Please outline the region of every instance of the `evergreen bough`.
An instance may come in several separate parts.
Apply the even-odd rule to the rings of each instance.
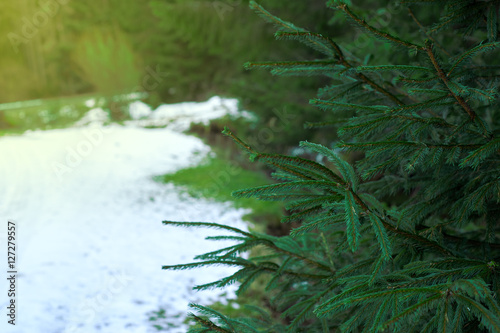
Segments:
[[[233,139],[251,158],[274,169],[275,184],[236,191],[233,196],[285,201],[290,214],[282,220],[299,224],[289,236],[277,237],[218,224],[163,221],[166,225],[215,228],[230,234],[210,239],[236,241],[235,245],[198,256],[195,263],[162,267],[173,270],[219,265],[238,267],[237,273],[196,289],[220,288],[238,281],[240,294],[256,279],[264,274],[268,279],[267,289],[272,297],[273,314],[259,307],[249,307],[247,318],[231,318],[210,308],[194,304],[192,317],[199,323],[192,332],[500,332],[499,278],[500,244],[498,239],[500,214],[500,120],[498,94],[499,59],[498,20],[500,1],[454,0],[401,1],[422,30],[418,38],[408,40],[371,25],[357,14],[350,1],[328,1],[327,7],[343,12],[350,21],[371,36],[395,46],[395,52],[408,52],[408,63],[368,65],[330,38],[295,26],[274,16],[252,1],[250,6],[266,20],[278,26],[277,39],[296,39],[324,55],[321,60],[247,64],[249,68],[264,67],[279,75],[326,75],[332,79],[332,85],[322,89],[312,103],[332,115],[331,120],[319,125],[336,127],[338,134],[329,147],[302,141],[299,146],[323,158],[314,161],[298,157],[259,153],[227,129],[223,133]],[[425,29],[410,6],[427,5],[441,16],[438,22]],[[354,163],[347,163],[344,152],[363,152],[363,158]],[[246,258],[243,254],[257,246],[264,255]],[[441,35],[453,36],[453,41],[447,45]]]

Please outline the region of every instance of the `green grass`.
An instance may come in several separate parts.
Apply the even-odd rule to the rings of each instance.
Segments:
[[[0,130],[0,136],[7,135],[18,135],[23,133],[27,130],[34,130],[38,129],[43,130],[63,128],[71,126],[85,115],[91,108],[85,105],[86,100],[93,99],[96,101],[96,105],[92,107],[100,107],[107,111],[110,101],[119,99],[125,101],[124,95],[109,96],[102,94],[93,93],[91,94],[78,95],[67,97],[51,98],[0,104],[0,113],[2,113],[4,125]],[[128,103],[138,98],[129,98]]]
[[[99,97],[95,95],[88,94],[78,96],[26,101],[11,103],[0,104],[0,111],[4,114],[5,120],[8,124],[8,128],[4,129],[5,132],[11,132],[15,133],[29,129],[47,129],[65,127],[70,125],[82,117],[89,108],[84,105],[85,101],[89,99]]]
[[[222,157],[207,157],[204,162],[194,167],[180,170],[173,174],[169,174],[155,177],[156,181],[183,186],[185,191],[194,198],[211,198],[221,202],[233,201],[235,208],[248,208],[252,209],[252,213],[245,216],[245,219],[260,226],[278,223],[283,213],[283,205],[281,202],[263,201],[251,198],[235,198],[231,196],[232,191],[263,185],[270,184],[270,180],[261,172],[257,171],[248,170],[242,167],[228,158]]]

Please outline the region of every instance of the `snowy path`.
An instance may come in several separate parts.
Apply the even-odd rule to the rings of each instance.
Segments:
[[[210,231],[166,227],[161,224],[161,220],[208,221],[218,222],[246,228],[241,219],[244,212],[221,204],[192,199],[179,194],[172,186],[157,184],[151,180],[151,176],[173,171],[196,163],[210,150],[200,140],[168,129],[146,129],[138,127],[113,125],[109,127],[89,127],[26,133],[21,136],[0,138],[0,233],[2,276],[7,275],[5,248],[8,218],[17,222],[18,264],[16,327],[7,324],[7,283],[5,276],[0,280],[0,332],[52,333],[73,332],[153,332],[147,313],[165,307],[168,315],[185,314],[188,302],[201,302],[217,297],[217,292],[194,293],[191,289],[194,285],[212,281],[229,273],[225,268],[177,272],[160,270],[162,265],[188,262],[196,255],[221,246],[203,239]],[[168,332],[183,332],[184,328],[173,328]]]

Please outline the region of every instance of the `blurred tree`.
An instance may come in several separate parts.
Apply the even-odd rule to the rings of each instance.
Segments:
[[[73,51],[73,60],[78,65],[81,75],[87,82],[91,83],[95,90],[106,94],[121,93],[130,91],[136,86],[140,79],[140,74],[137,68],[138,62],[127,38],[120,30],[112,28],[104,28],[103,27],[90,29],[81,35]]]
[[[152,62],[158,63],[170,73],[172,78],[161,87],[160,93],[166,100],[179,101],[187,99],[197,100],[204,99],[211,94],[237,96],[242,101],[242,107],[256,113],[260,119],[254,126],[268,128],[282,120],[277,116],[284,113],[292,115],[297,120],[319,120],[323,113],[307,105],[308,98],[317,88],[326,82],[308,78],[295,81],[268,76],[264,73],[245,71],[242,65],[247,60],[264,60],[263,50],[267,49],[274,41],[270,32],[272,28],[256,18],[248,7],[248,1],[204,1],[156,0],[151,2],[154,13],[160,20],[159,26],[164,33],[155,41],[154,47],[160,45],[163,49]],[[268,0],[264,2],[283,16],[293,16],[312,17],[313,29],[327,30],[329,18],[323,1],[309,1],[287,2]],[[281,131],[272,141],[267,138],[257,139],[266,148],[291,145],[295,142],[297,137],[306,138],[312,135],[301,126],[288,126],[280,124]],[[294,48],[291,44],[281,43],[270,56],[271,60],[282,59],[285,55],[303,59],[316,55],[315,51]],[[270,89],[280,92],[281,99],[272,98],[264,92]],[[250,49],[244,45],[253,45]]]

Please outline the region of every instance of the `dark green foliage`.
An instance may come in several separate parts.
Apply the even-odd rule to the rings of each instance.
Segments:
[[[367,64],[332,39],[297,27],[275,17],[252,1],[251,6],[260,15],[279,27],[277,37],[297,40],[323,54],[319,60],[252,64],[246,66],[270,68],[277,75],[299,74],[303,75],[322,74],[332,78],[332,84],[319,90],[318,97],[310,101],[331,116],[326,124],[335,128],[339,137],[333,135],[328,146],[303,141],[301,147],[319,156],[316,161],[260,152],[226,128],[223,133],[231,138],[255,161],[262,162],[274,170],[275,184],[239,190],[232,194],[237,197],[253,197],[263,200],[283,200],[291,214],[281,221],[298,225],[289,236],[277,237],[240,230],[212,223],[164,222],[171,225],[215,227],[234,235],[211,238],[235,240],[235,245],[199,256],[199,262],[163,267],[167,269],[185,269],[208,265],[227,265],[239,268],[234,275],[197,288],[221,287],[239,281],[240,294],[259,276],[269,276],[268,290],[274,316],[250,315],[246,318],[230,318],[201,306],[192,306],[200,314],[193,317],[199,325],[193,332],[470,332],[500,332],[499,277],[500,245],[499,239],[500,205],[500,119],[497,85],[500,66],[497,19],[500,1],[401,1],[409,5],[425,4],[441,14],[438,23],[428,22],[426,29],[418,20],[413,9],[427,20],[431,17],[421,7],[409,8],[421,33],[410,38],[382,30],[367,23],[349,1],[329,1],[328,6],[346,15],[350,21],[374,38],[409,53],[406,63]],[[265,249],[262,255],[246,257],[241,254],[258,247]],[[362,153],[360,160],[350,164],[348,152]],[[442,34],[455,36],[452,42],[441,39]]]

